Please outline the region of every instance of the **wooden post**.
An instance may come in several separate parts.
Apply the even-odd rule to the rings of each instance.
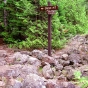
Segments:
[[[48,14],[48,55],[51,56],[51,14]],[[50,3],[50,2],[48,2],[48,6],[52,5]]]
[[[42,11],[46,11],[46,12],[48,15],[48,55],[51,56],[51,20],[52,14],[55,14],[55,10],[59,9],[58,8],[58,6],[51,6],[51,4],[49,0],[48,2],[48,6],[44,6],[40,7],[41,12]]]

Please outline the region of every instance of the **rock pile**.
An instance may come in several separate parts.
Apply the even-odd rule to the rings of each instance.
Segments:
[[[73,79],[74,75],[73,74],[76,69],[80,70],[84,76],[88,76],[87,71],[88,73],[88,43],[87,36],[81,36],[77,35],[69,41],[69,42],[64,49],[57,51],[59,52],[52,51],[52,56],[48,56],[47,54],[47,50],[41,50],[43,51],[38,50],[34,50],[30,52],[31,51],[15,51],[11,49],[7,48],[3,49],[5,48],[0,47],[0,88],[81,88],[79,87],[78,87],[71,82],[69,82]]]

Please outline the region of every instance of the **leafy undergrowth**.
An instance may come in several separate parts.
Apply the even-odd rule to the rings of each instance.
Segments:
[[[75,83],[74,81],[75,84],[80,86],[82,88],[87,88],[88,86],[88,77],[86,77],[82,76],[81,72],[79,71],[75,71],[74,73],[74,77]]]

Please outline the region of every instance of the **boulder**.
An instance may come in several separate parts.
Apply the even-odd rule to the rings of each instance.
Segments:
[[[30,56],[27,61],[28,64],[33,65],[38,67],[41,66],[41,61],[36,58]]]
[[[45,82],[45,79],[44,78],[39,76],[35,74],[29,73],[29,75],[27,75],[23,82],[23,87],[21,88],[46,88],[44,80]]]
[[[53,78],[54,77],[54,73],[51,67],[50,68],[50,64],[46,63],[48,64],[43,67],[42,72],[43,76],[47,79]]]
[[[54,64],[55,66],[56,63],[54,58],[50,56],[46,55],[43,55],[41,60],[42,62],[46,62],[50,64]]]

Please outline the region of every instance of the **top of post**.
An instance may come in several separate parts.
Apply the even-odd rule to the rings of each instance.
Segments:
[[[49,0],[48,2],[48,6],[51,6],[51,4]]]

